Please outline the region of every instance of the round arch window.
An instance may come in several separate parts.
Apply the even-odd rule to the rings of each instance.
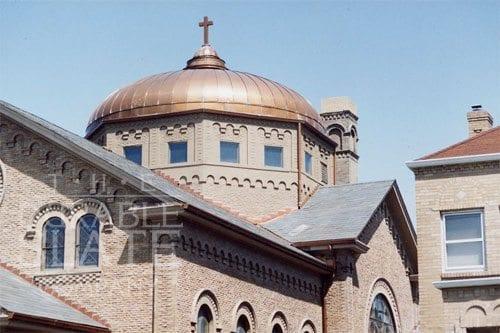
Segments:
[[[237,325],[236,333],[250,333],[251,331],[250,323],[249,322],[246,316],[242,315],[243,316],[240,316],[238,320]]]
[[[280,325],[278,324],[276,324],[273,326],[272,333],[283,333],[283,331]]]
[[[379,293],[374,299],[370,312],[369,333],[396,333],[396,328],[393,314],[389,304],[385,296]]]
[[[211,312],[209,307],[205,304],[200,307],[200,308],[197,319],[196,332],[199,333],[213,333],[214,331],[214,325],[213,316]]]

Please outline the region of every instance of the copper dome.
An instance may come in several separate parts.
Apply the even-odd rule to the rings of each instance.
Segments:
[[[228,70],[224,62],[210,45],[204,45],[195,54],[183,70],[159,74],[147,77],[110,94],[100,106],[91,115],[87,129],[88,137],[103,123],[131,120],[177,114],[199,112],[207,112],[237,115],[256,118],[265,118],[288,121],[303,122],[324,133],[319,114],[315,110],[300,94],[285,86],[265,78],[248,73]]]

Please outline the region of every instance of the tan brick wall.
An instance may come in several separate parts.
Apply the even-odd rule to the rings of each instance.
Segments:
[[[493,306],[500,305],[499,294],[499,286],[460,290],[456,289],[446,293],[435,288],[431,283],[447,278],[462,278],[500,275],[500,212],[500,166],[499,162],[430,168],[416,171],[417,232],[418,236],[420,303],[420,313],[423,332],[463,332],[467,310],[476,305],[486,310],[488,315],[493,315]],[[486,268],[485,272],[443,274],[442,222],[440,214],[444,211],[457,211],[469,209],[481,209],[484,213],[485,226]],[[484,317],[483,326],[487,321],[492,322],[492,317]]]
[[[416,332],[418,325],[418,306],[413,300],[412,289],[407,273],[407,269],[398,250],[398,226],[399,221],[393,221],[391,228],[389,221],[380,211],[366,228],[362,237],[370,248],[366,254],[354,255],[348,251],[338,251],[336,255],[337,275],[325,298],[327,317],[328,332],[349,333],[368,332],[369,313],[373,298],[379,293],[383,293],[390,302],[398,327],[398,332]]]
[[[128,253],[130,246],[129,230],[118,226],[121,201],[113,196],[116,190],[133,200],[138,193],[108,176],[97,194],[92,179],[101,180],[104,174],[63,151],[60,147],[55,147],[7,122],[7,128],[2,127],[0,134],[0,158],[4,166],[4,196],[0,206],[0,245],[1,261],[12,265],[29,275],[35,277],[35,281],[49,286],[67,298],[99,314],[108,321],[116,332],[140,332],[150,330],[151,310],[151,280],[151,265],[148,259],[148,247],[135,247],[135,251]],[[35,223],[36,213],[45,205],[55,203],[71,208],[76,201],[89,198],[100,200],[110,209],[115,225],[110,231],[106,232],[101,229],[100,242],[100,267],[75,268],[74,254],[76,215],[65,216],[56,210],[50,210]],[[45,221],[53,215],[62,216],[66,224],[66,260],[64,270],[43,271],[41,259],[41,228]],[[14,144],[13,136],[21,134],[18,138]],[[6,123],[2,118],[2,125]]]
[[[182,237],[177,249],[178,260],[175,264],[178,268],[177,276],[191,278],[178,278],[178,283],[172,291],[175,296],[171,298],[179,305],[177,314],[178,321],[177,332],[190,332],[194,329],[193,322],[198,310],[196,300],[203,291],[208,291],[216,298],[218,313],[217,318],[217,327],[222,329],[222,332],[234,332],[236,327],[238,305],[247,303],[253,311],[255,332],[271,332],[271,322],[275,313],[282,313],[286,320],[288,332],[299,332],[305,322],[309,319],[316,328],[316,332],[322,332],[321,287],[321,278],[307,270],[282,261],[268,254],[263,250],[257,251],[204,228],[199,225],[186,221],[182,229]]]
[[[195,114],[135,122],[111,124],[94,136],[97,142],[102,135],[106,135],[106,147],[116,153],[123,155],[123,146],[143,145],[143,165],[152,169],[160,170],[183,184],[187,184],[207,197],[223,203],[251,217],[260,217],[283,209],[296,207],[298,198],[297,153],[297,125],[292,123],[203,114]],[[303,172],[302,194],[304,200],[313,193],[321,182],[321,161],[327,165],[329,183],[333,183],[333,146],[305,128],[301,147],[313,155],[313,173],[309,175]],[[219,145],[220,140],[239,142],[240,162],[236,164],[220,162]],[[188,162],[179,164],[169,164],[168,143],[181,140],[188,142]],[[267,145],[283,147],[283,168],[266,167],[264,163],[264,147]]]
[[[202,247],[191,253],[192,247],[181,242],[178,249],[178,257],[167,251],[154,255],[157,265],[153,266],[151,245],[154,237],[149,230],[134,224],[130,217],[120,223],[120,212],[141,197],[140,193],[66,152],[60,147],[56,147],[12,124],[2,120],[2,124],[7,124],[0,133],[0,159],[2,166],[0,189],[3,198],[0,202],[0,245],[1,261],[12,265],[34,278],[35,282],[49,286],[68,299],[93,311],[110,323],[113,332],[149,332],[154,322],[157,332],[171,332],[186,333],[190,330],[194,304],[200,291],[206,289],[213,292],[220,305],[220,324],[226,333],[233,329],[236,307],[244,301],[251,305],[254,312],[257,332],[268,331],[268,326],[276,313],[283,313],[290,332],[295,332],[309,319],[317,328],[317,332],[321,332],[321,278],[296,265],[264,252],[265,248],[249,247],[188,223],[183,231],[184,239],[194,239],[195,243],[217,248],[218,257],[208,258]],[[75,227],[78,215],[67,213],[65,206],[71,211],[74,203],[83,199],[99,200],[108,210],[114,226],[100,231],[100,267],[79,269],[74,263]],[[41,231],[43,223],[51,216],[61,216],[67,225],[65,266],[63,270],[48,271],[41,268]],[[39,209],[48,204],[53,204],[42,214]],[[267,274],[262,273],[265,266]]]

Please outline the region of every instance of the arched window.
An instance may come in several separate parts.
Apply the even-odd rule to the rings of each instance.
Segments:
[[[94,214],[88,214],[83,216],[78,220],[77,229],[77,235],[76,252],[78,256],[78,260],[77,261],[79,266],[98,266],[99,260],[99,220]]]
[[[372,304],[370,314],[369,333],[395,333],[396,331],[394,318],[389,304],[385,296],[378,294],[375,298]]]
[[[64,254],[65,232],[65,225],[63,221],[57,217],[53,217],[46,222],[43,227],[43,237],[42,248],[45,264],[45,268],[64,268]]]
[[[250,333],[251,331],[251,327],[247,317],[243,315],[241,316],[240,316],[238,320],[237,325],[236,333]]]
[[[214,331],[214,323],[213,316],[211,312],[209,307],[205,304],[200,307],[200,308],[197,319],[196,332],[199,333],[213,333]]]
[[[272,329],[272,333],[283,333],[283,330],[279,324],[275,324]]]

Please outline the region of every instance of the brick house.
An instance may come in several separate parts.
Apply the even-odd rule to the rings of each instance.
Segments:
[[[76,332],[85,331],[209,333],[222,332],[254,333],[385,332],[416,332],[418,322],[416,235],[395,181],[357,183],[358,141],[356,106],[347,98],[325,98],[320,114],[300,94],[283,85],[252,74],[229,70],[207,40],[183,69],[151,76],[113,92],[91,115],[85,139],[5,102],[0,103],[0,228],[0,276],[9,277],[9,286],[0,281],[0,332],[16,332],[27,324],[32,331]],[[41,288],[33,302],[38,309],[60,300],[57,309],[35,312],[26,305],[34,286]],[[11,293],[13,285],[22,285],[18,293]],[[19,298],[25,306],[14,307]]]
[[[469,129],[469,138],[463,141],[414,161],[406,163],[414,173],[416,181],[417,231],[419,237],[418,252],[419,261],[420,313],[421,328],[425,332],[486,333],[498,333],[500,329],[500,151],[500,126],[492,128],[493,119],[489,112],[479,106],[474,106],[472,111],[467,114]]]

